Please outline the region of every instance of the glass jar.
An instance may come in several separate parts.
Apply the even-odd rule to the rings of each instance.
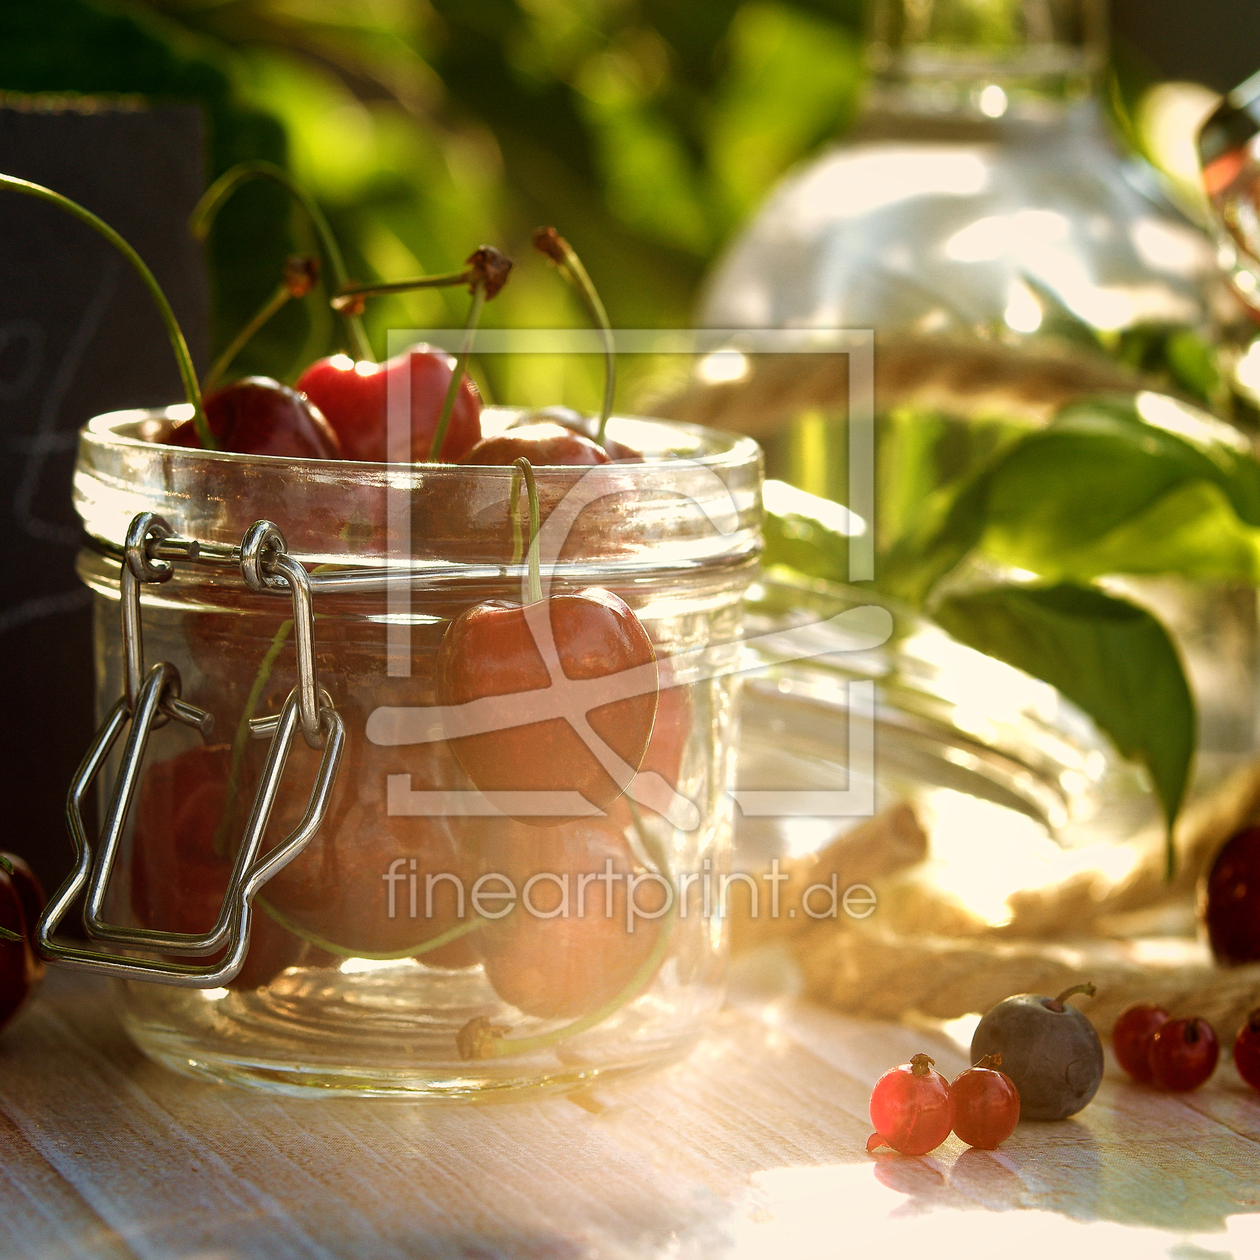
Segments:
[[[752,440],[664,422],[615,417],[609,433],[646,458],[594,469],[538,468],[536,475],[543,525],[575,489],[585,504],[543,565],[554,595],[599,585],[632,607],[656,650],[661,687],[654,727],[638,779],[658,786],[565,821],[502,814],[477,792],[445,738],[414,743],[407,724],[434,704],[438,650],[450,620],[485,599],[521,600],[524,577],[508,511],[513,468],[367,464],[244,456],[164,446],[158,440],[187,408],[98,416],[82,433],[74,497],[91,544],[80,556],[80,574],[95,596],[99,708],[107,711],[124,689],[118,562],[129,523],[140,511],[161,514],[180,537],[233,547],[257,519],[274,521],[311,578],[317,679],[345,723],[345,749],[325,819],[310,844],[258,891],[245,967],[222,989],[116,981],[124,1025],[147,1054],[183,1073],[294,1092],[452,1097],[574,1083],[654,1065],[688,1049],[720,1002],[725,947],[721,919],[703,913],[683,874],[721,870],[728,863],[738,691],[735,673],[743,593],[755,574],[760,542],[760,452]],[[277,713],[296,682],[289,593],[253,594],[233,566],[177,563],[171,580],[141,590],[145,665],[167,660],[180,671],[183,699],[214,716],[209,738],[173,721],[152,732],[106,903],[110,923],[201,933],[215,921],[267,748],[248,722]],[[262,843],[266,852],[300,825],[321,753],[295,739]],[[482,418],[487,434],[508,426],[514,413],[490,408]]]

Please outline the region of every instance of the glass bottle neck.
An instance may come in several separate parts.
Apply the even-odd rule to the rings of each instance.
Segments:
[[[984,125],[999,120],[1053,121],[1093,94],[1106,60],[1106,0],[874,0],[868,58],[872,75],[867,104],[867,114]]]

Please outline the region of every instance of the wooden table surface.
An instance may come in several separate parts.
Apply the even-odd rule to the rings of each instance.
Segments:
[[[186,1080],[150,1063],[126,1040],[100,981],[67,973],[51,974],[41,996],[0,1039],[0,1255],[25,1257],[177,1257],[200,1260],[264,1257],[726,1257],[843,1256],[892,1257],[1169,1257],[1179,1260],[1260,1258],[1260,1100],[1227,1065],[1197,1094],[1165,1096],[1126,1083],[1112,1063],[1096,1101],[1072,1122],[1023,1124],[996,1153],[969,1150],[953,1137],[929,1157],[867,1156],[869,1090],[882,1070],[925,1048],[949,1076],[965,1067],[963,1053],[943,1033],[840,1017],[788,996],[775,967],[745,965],[712,1035],[687,1061],[661,1073],[571,1097],[469,1106],[338,1100],[301,1101]]]

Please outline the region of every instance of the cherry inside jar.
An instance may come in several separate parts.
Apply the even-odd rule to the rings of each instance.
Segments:
[[[760,534],[760,452],[750,440],[653,420],[613,419],[611,435],[645,455],[636,463],[537,469],[544,585],[549,596],[601,588],[632,609],[656,652],[656,712],[631,791],[561,817],[528,804],[495,809],[470,778],[451,740],[433,730],[442,640],[450,623],[475,604],[521,599],[525,568],[513,550],[510,467],[376,464],[234,455],[159,444],[185,409],[100,416],[85,429],[75,481],[76,503],[91,543],[80,556],[80,574],[95,594],[99,703],[106,710],[123,688],[118,563],[128,524],[138,512],[158,512],[181,537],[231,548],[258,519],[279,525],[289,554],[311,574],[317,680],[346,726],[344,751],[324,822],[307,847],[257,892],[245,965],[224,988],[188,989],[125,980],[116,985],[125,1027],[146,1053],[181,1072],[295,1092],[449,1097],[578,1083],[657,1064],[689,1048],[720,1001],[724,940],[721,920],[705,913],[702,880],[723,870],[730,841],[729,777],[739,691],[733,672],[744,591],[755,574]],[[109,922],[173,932],[207,932],[219,911],[268,750],[247,723],[276,714],[298,680],[290,599],[250,591],[233,568],[178,563],[170,580],[142,589],[145,664],[167,660],[179,670],[183,699],[214,716],[210,736],[171,721],[151,735],[107,903]],[[262,842],[265,852],[299,826],[321,754],[295,739]],[[490,409],[482,417],[488,434],[511,423],[514,413]]]

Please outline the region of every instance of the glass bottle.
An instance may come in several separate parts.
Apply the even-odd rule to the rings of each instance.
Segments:
[[[844,141],[788,176],[717,264],[705,288],[698,322],[712,328],[874,329],[877,477],[876,554],[913,526],[934,492],[956,484],[1003,443],[1082,395],[1135,390],[1151,360],[1141,347],[1162,346],[1180,329],[1208,342],[1235,313],[1227,298],[1211,240],[1165,198],[1151,169],[1122,155],[1108,132],[1098,90],[1107,55],[1105,0],[876,0],[872,6],[869,98],[860,120]],[[794,361],[750,358],[743,380],[697,384],[669,413],[755,434],[767,452],[767,474],[843,502],[847,486],[847,359],[813,355],[808,375]],[[1147,579],[1125,583],[1126,591],[1161,615],[1179,641],[1200,698],[1204,744],[1237,756],[1255,746],[1255,592]]]

